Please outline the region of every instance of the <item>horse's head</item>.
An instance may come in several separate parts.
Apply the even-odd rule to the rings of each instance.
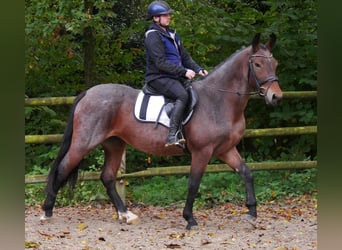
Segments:
[[[249,58],[249,75],[248,73],[249,82],[255,86],[258,90],[259,95],[264,97],[267,104],[275,105],[279,104],[283,96],[282,91],[280,88],[278,79],[276,75],[277,61],[272,55],[271,50],[275,47],[276,37],[274,34],[270,34],[270,38],[266,45],[262,45],[260,42],[260,35],[258,32],[255,36],[252,42],[251,51]]]

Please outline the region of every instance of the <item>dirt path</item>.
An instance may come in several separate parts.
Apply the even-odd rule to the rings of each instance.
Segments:
[[[39,207],[25,207],[25,248],[44,249],[80,249],[84,250],[93,249],[177,249],[256,249],[297,250],[317,249],[317,201],[305,196],[293,200],[289,199],[282,203],[270,203],[258,207],[259,216],[255,228],[242,219],[246,209],[229,203],[207,210],[195,210],[194,214],[199,224],[199,230],[185,230],[186,223],[182,217],[182,207],[164,208],[147,206],[131,207],[130,209],[140,216],[140,222],[134,225],[127,225],[117,220],[115,210],[108,204],[96,204],[83,207],[63,207],[55,209],[54,219],[48,223],[38,221],[42,213]]]

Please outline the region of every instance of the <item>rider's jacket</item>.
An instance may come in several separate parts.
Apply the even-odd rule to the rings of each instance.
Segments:
[[[182,44],[176,31],[169,28],[165,31],[156,24],[152,24],[148,29],[145,34],[146,63],[146,71],[145,80],[147,83],[159,78],[170,78],[181,79],[181,77],[185,77],[186,69],[191,69],[198,73],[202,68],[195,62],[193,60]]]

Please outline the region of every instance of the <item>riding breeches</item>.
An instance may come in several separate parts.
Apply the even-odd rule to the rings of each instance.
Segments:
[[[152,87],[159,93],[166,97],[175,101],[178,100],[182,102],[185,106],[187,104],[189,97],[188,93],[181,82],[175,79],[169,78],[160,78],[155,80],[148,83],[151,87]]]

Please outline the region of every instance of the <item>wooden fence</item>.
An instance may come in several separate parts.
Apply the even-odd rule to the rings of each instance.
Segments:
[[[145,170],[132,173],[126,173],[125,155],[124,155],[118,175],[118,190],[124,198],[124,185],[119,180],[125,178],[132,178],[152,176],[160,176],[184,174],[189,173],[190,166],[176,166],[166,167],[148,168]],[[273,128],[257,129],[246,129],[244,136],[245,138],[250,137],[275,136],[290,135],[317,134],[317,126],[301,126],[299,127]],[[300,169],[317,167],[317,161],[288,161],[284,162],[261,162],[257,163],[253,162],[247,162],[248,166],[253,170],[269,170],[292,169]],[[69,105],[73,103],[75,97],[51,97],[47,98],[29,98],[25,99],[25,105],[28,106]],[[59,134],[51,134],[49,135],[25,135],[25,143],[30,144],[53,143],[60,143],[63,135]],[[316,98],[318,93],[315,91],[292,91],[290,92],[284,92],[284,98],[292,99],[295,98],[299,99]],[[207,167],[206,173],[213,172],[226,172],[233,170],[225,164],[212,164]],[[47,175],[36,175],[34,176],[25,176],[25,183],[28,184],[42,183],[46,181]],[[100,176],[100,172],[81,172],[79,178],[81,180],[99,180]],[[258,97],[252,96],[253,99]]]

